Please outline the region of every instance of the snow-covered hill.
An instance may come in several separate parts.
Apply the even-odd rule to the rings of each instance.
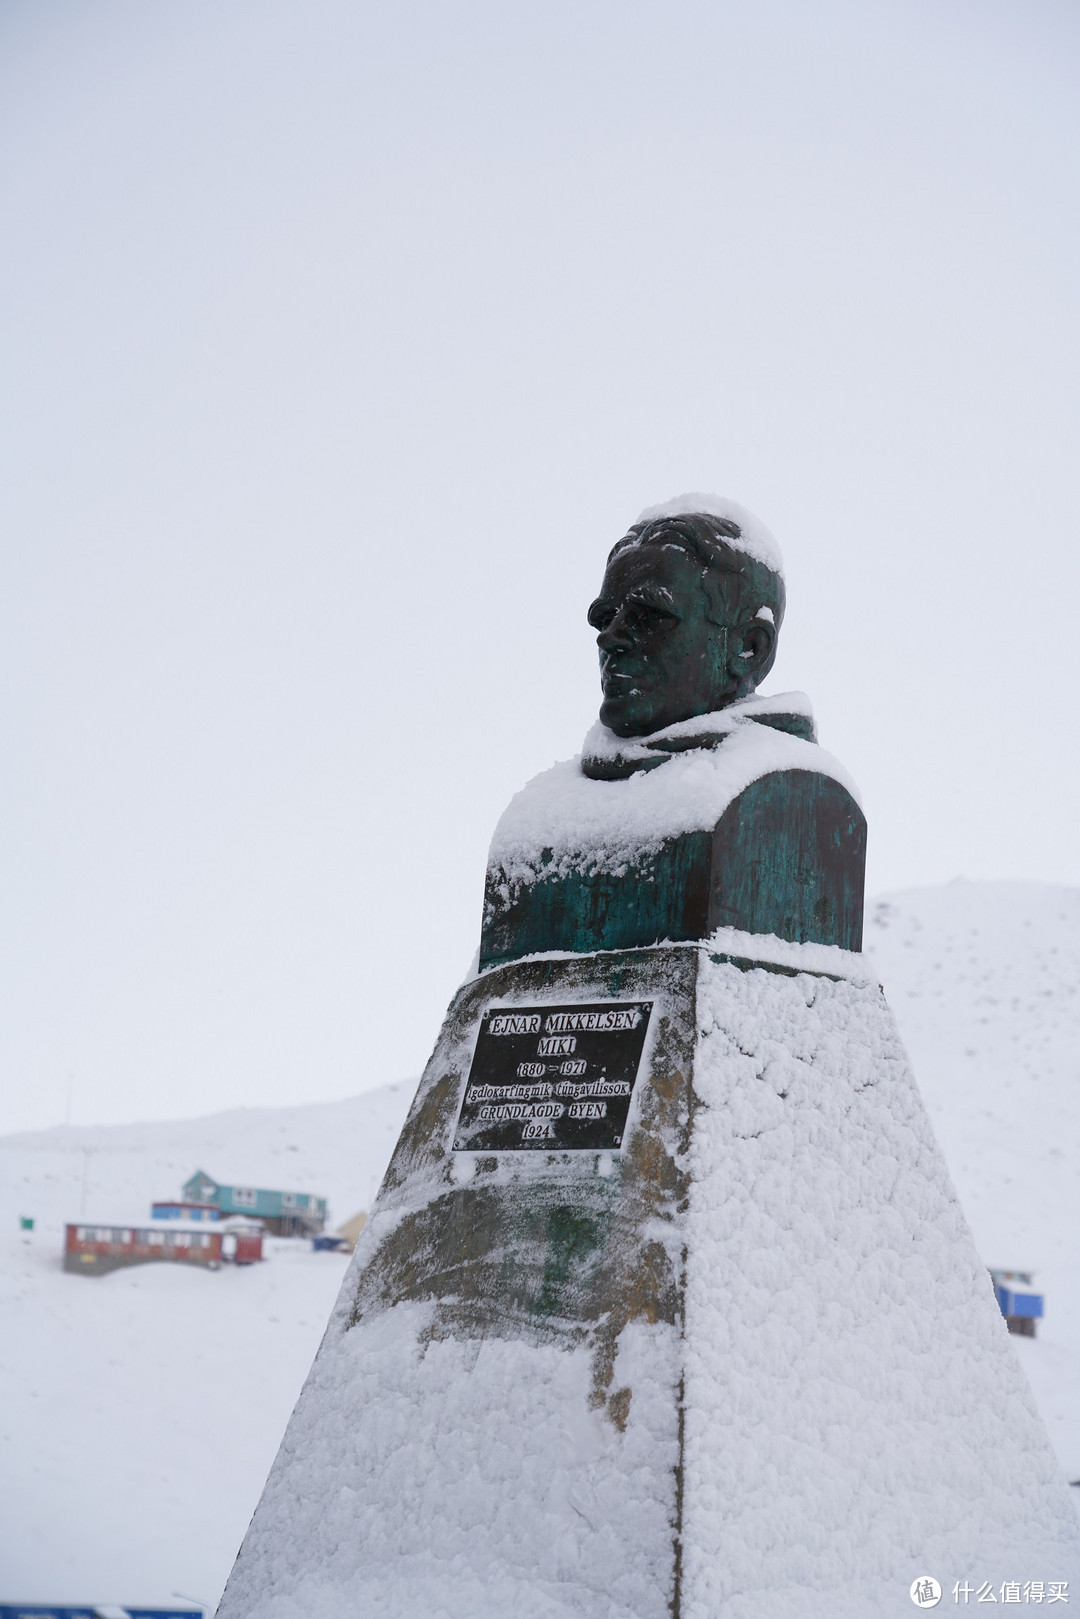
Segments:
[[[957,883],[885,896],[868,908],[865,944],[895,1012],[968,1217],[988,1263],[1036,1269],[1075,1265],[1080,1256],[1080,890],[1029,884]],[[1060,1321],[1067,1304],[1053,1288],[1050,1319]],[[1075,1292],[1080,1329],[1080,1276],[1064,1292]]]
[[[5,1199],[15,1194],[39,1220],[58,1224],[85,1216],[89,1220],[146,1219],[151,1199],[179,1195],[182,1184],[197,1167],[226,1182],[313,1191],[328,1198],[331,1226],[371,1203],[415,1089],[415,1083],[398,1083],[340,1102],[271,1109],[239,1109],[183,1121],[90,1128],[65,1127],[0,1137],[0,1175]]]
[[[91,1280],[65,1275],[58,1266],[64,1221],[144,1218],[150,1198],[173,1194],[197,1166],[220,1178],[327,1194],[335,1222],[369,1205],[413,1090],[401,1084],[336,1104],[225,1113],[180,1123],[51,1131],[0,1138],[0,1291],[5,1329],[0,1336],[0,1599],[169,1601],[176,1592],[213,1604],[217,1599],[340,1283],[345,1261],[299,1243],[272,1242],[263,1266],[204,1275],[152,1265]],[[888,896],[870,907],[866,940],[897,1016],[985,1262],[1034,1269],[1048,1299],[1038,1340],[1015,1340],[1068,1478],[1080,1478],[1080,1043],[1080,891],[1030,885],[958,883]],[[29,1237],[17,1230],[20,1213],[38,1222]]]

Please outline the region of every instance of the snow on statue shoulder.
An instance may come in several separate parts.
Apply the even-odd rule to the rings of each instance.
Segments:
[[[817,745],[810,705],[802,694],[762,698],[755,689],[772,667],[785,606],[782,562],[774,539],[752,514],[719,496],[688,495],[646,512],[610,553],[600,592],[588,613],[597,632],[603,703],[580,758],[546,771],[516,796],[497,827],[489,858],[481,951],[482,967],[552,950],[579,952],[704,939],[720,927],[859,950],[861,941],[866,824],[851,783],[837,761]]]

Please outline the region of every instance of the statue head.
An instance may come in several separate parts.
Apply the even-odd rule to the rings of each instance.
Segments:
[[[589,609],[589,622],[598,632],[602,690],[601,721],[619,737],[643,736],[683,720],[715,711],[751,693],[772,667],[785,601],[781,556],[770,534],[748,511],[716,496],[688,495],[647,511],[610,552],[600,593]]]

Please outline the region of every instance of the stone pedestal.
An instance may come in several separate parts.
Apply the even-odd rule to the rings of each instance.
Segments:
[[[885,1002],[855,956],[811,946],[720,950],[717,942],[517,961],[466,984],[454,1000],[219,1610],[219,1619],[666,1619],[855,1619],[911,1613],[910,1582],[929,1573],[951,1592],[954,1581],[1080,1579],[1080,1536],[1073,1510],[953,1193]]]

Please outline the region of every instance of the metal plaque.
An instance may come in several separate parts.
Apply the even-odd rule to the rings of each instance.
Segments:
[[[542,1007],[494,1008],[484,1012],[454,1139],[455,1150],[477,1151],[614,1149],[620,1148],[653,1005],[652,1001]]]

